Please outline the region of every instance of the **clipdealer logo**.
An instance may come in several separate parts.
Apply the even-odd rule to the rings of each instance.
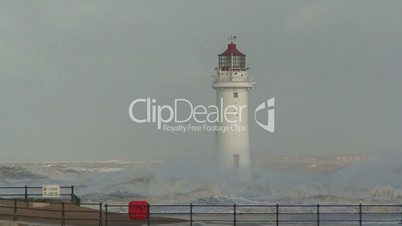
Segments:
[[[134,100],[130,103],[128,112],[131,120],[136,123],[151,123],[156,124],[157,129],[169,132],[186,132],[190,131],[195,132],[209,131],[214,132],[218,131],[225,132],[231,131],[240,132],[247,130],[244,117],[247,117],[248,106],[244,105],[232,105],[224,103],[222,97],[218,105],[193,105],[188,99],[175,99],[172,105],[160,105],[155,98],[140,98]],[[274,134],[274,130],[274,98],[272,98],[261,104],[255,109],[255,120],[260,127]],[[266,109],[267,111],[268,122],[265,124],[257,120],[257,113]],[[139,109],[145,110],[145,114],[140,115],[135,111]],[[187,112],[183,113],[183,109],[187,109]]]
[[[276,132],[275,131],[275,108],[274,110],[275,102],[275,98],[270,98],[265,102],[261,103],[255,110],[255,120],[258,125],[262,128],[272,133]],[[264,110],[265,111],[266,109],[267,113],[267,123],[265,124],[261,122],[257,119],[257,113]]]

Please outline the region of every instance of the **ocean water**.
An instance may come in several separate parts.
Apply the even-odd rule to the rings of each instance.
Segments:
[[[168,161],[116,161],[94,162],[61,162],[57,163],[39,162],[30,162],[0,163],[0,186],[39,186],[46,184],[74,185],[76,193],[85,202],[97,202],[121,204],[126,204],[131,200],[147,200],[152,204],[256,204],[313,204],[317,203],[324,204],[402,204],[402,162],[395,160],[377,160],[355,163],[335,171],[284,170],[268,168],[251,168],[248,178],[239,180],[232,176],[219,175],[213,167],[208,166],[206,162],[190,161],[181,161],[173,163]]]

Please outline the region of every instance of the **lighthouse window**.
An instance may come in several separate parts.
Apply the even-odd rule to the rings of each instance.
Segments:
[[[238,92],[234,92],[234,98],[238,98]]]

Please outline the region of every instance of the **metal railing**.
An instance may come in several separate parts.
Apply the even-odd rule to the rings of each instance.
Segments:
[[[190,204],[186,205],[153,205],[141,206],[147,210],[148,214],[146,220],[136,220],[137,223],[147,225],[157,225],[161,224],[174,225],[197,225],[197,223],[205,223],[215,225],[290,225],[346,225],[362,225],[379,223],[377,225],[393,225],[402,224],[402,205],[389,204],[385,205],[373,205],[355,204],[351,205],[303,204],[244,205],[237,204],[227,205],[207,205]],[[42,195],[35,191],[42,187],[25,187],[0,187],[0,209],[0,220],[33,222],[34,223],[44,223],[52,225],[91,225],[95,226],[132,225],[134,221],[129,218],[129,205],[106,204],[91,202],[78,204],[69,200],[61,199],[52,200],[36,199]],[[67,186],[62,193],[63,197],[75,196],[73,186]],[[131,213],[131,218],[137,214],[144,216],[143,213]],[[1,193],[4,189],[15,192]]]
[[[231,205],[198,205],[190,204],[188,205],[155,205],[143,206],[149,210],[149,214],[147,220],[134,220],[138,223],[148,225],[157,225],[161,224],[174,225],[198,225],[195,223],[207,223],[215,225],[318,225],[331,223],[331,225],[360,225],[378,223],[390,225],[402,224],[402,205],[322,205],[318,204],[314,205],[239,205],[235,204]],[[82,203],[82,207],[78,208],[75,203],[63,202],[33,201],[27,207],[25,200],[11,199],[0,199],[0,220],[19,221],[38,223],[44,223],[54,225],[96,225],[100,226],[127,225],[133,224],[134,221],[129,219],[128,209],[128,205],[122,205],[95,203]],[[49,204],[42,206],[39,204]]]
[[[42,187],[38,186],[23,186],[17,187],[19,186],[11,187],[6,187],[2,186],[1,188],[0,186],[0,197],[16,198],[25,197],[23,198],[27,200],[30,198],[35,198],[42,197]],[[62,186],[60,187],[61,195],[60,193],[61,198],[68,197],[71,199],[75,196],[74,191],[74,186]]]
[[[240,205],[236,204],[230,205],[198,205],[191,204],[187,205],[153,205],[143,206],[149,210],[149,217],[145,220],[139,221],[146,225],[167,223],[171,221],[177,220],[176,225],[180,222],[185,223],[182,225],[195,225],[195,223],[209,223],[213,225],[307,225],[315,225],[320,226],[320,224],[342,225],[346,224],[351,225],[360,225],[378,223],[385,223],[388,225],[397,225],[402,223],[402,205],[365,205],[361,204],[353,205],[322,205],[318,204],[310,205],[282,205],[278,204],[272,205]],[[121,212],[128,212],[128,205],[109,205],[105,204],[105,224],[106,226],[124,222],[130,222],[128,216],[126,220],[114,220],[113,216]]]
[[[0,199],[0,219],[3,220],[16,222],[17,221],[37,223],[42,223],[48,225],[61,225],[63,226],[68,224],[73,225],[94,225],[103,226],[103,207],[102,203],[82,203],[80,208],[76,203],[60,201],[40,200],[32,200],[27,204],[26,199]]]
[[[243,77],[233,76],[218,76],[214,75],[213,77],[214,81],[212,82],[217,83],[222,83],[226,82],[237,83],[252,83],[254,82],[252,77],[248,75]]]

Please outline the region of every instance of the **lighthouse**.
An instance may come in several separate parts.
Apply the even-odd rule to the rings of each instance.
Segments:
[[[216,101],[218,106],[225,109],[226,114],[224,119],[217,122],[218,128],[225,128],[216,131],[216,150],[218,165],[225,170],[247,168],[250,163],[249,143],[248,100],[249,91],[253,85],[252,77],[247,73],[246,62],[246,55],[239,51],[235,43],[236,37],[231,35],[227,49],[222,53],[218,55],[219,62],[216,71],[216,75],[213,76],[212,88],[216,89]]]

